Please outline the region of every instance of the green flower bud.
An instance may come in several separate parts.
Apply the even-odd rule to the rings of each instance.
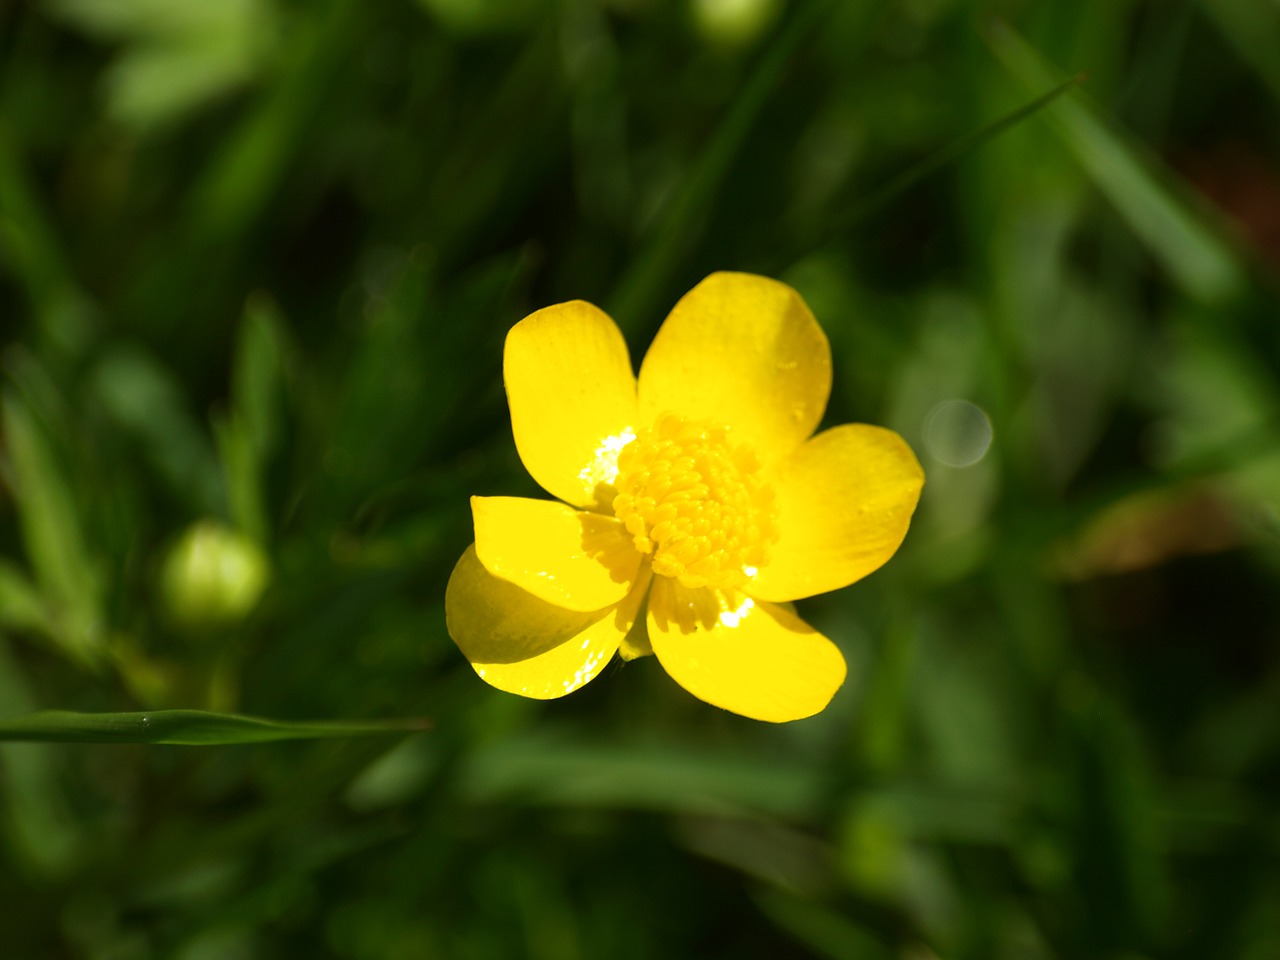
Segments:
[[[778,0],[693,0],[692,11],[696,27],[706,40],[727,46],[745,46],[752,42],[771,24],[778,12]]]
[[[163,564],[161,580],[164,603],[171,617],[181,625],[191,627],[230,625],[243,619],[257,603],[269,580],[270,571],[267,559],[258,546],[237,532],[213,521],[202,521],[191,526],[170,550]]]

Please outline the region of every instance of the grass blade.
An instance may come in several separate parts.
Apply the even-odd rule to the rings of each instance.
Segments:
[[[54,632],[42,597],[21,568],[0,556],[0,628],[11,628],[19,630],[33,630],[48,634]]]
[[[831,4],[814,2],[800,7],[787,27],[772,44],[713,136],[707,148],[677,192],[646,247],[621,281],[609,311],[625,332],[643,317],[651,315],[655,304],[660,303],[665,286],[681,257],[688,250],[688,239],[698,220],[710,207],[722,182],[770,95],[774,90],[797,47],[830,8]]]
[[[1101,120],[1081,98],[1070,97],[1060,100],[1047,115],[1053,121],[1068,149],[1152,254],[1185,292],[1204,303],[1217,304],[1229,299],[1243,287],[1244,275],[1233,253],[1206,223],[1179,197],[1155,163],[1145,160],[1135,146]],[[987,42],[1007,69],[1026,84],[1040,86],[1054,81],[1054,71],[1037,52],[1005,22],[993,19],[987,31]]]
[[[833,218],[831,235],[837,236],[847,230],[863,217],[886,205],[919,181],[928,177],[1037,112],[1086,79],[1085,74],[1077,74],[1017,109],[985,126],[946,145],[913,165]]]
[[[11,129],[0,122],[0,264],[24,289],[33,311],[47,336],[54,342],[65,342],[77,319],[82,296],[60,245],[58,236],[23,163],[20,147]]]
[[[1275,56],[1280,42],[1280,0],[1273,0],[1271,11],[1259,3],[1248,0],[1209,0],[1198,5],[1214,22],[1219,30],[1236,48],[1242,59],[1253,68],[1276,100],[1280,102],[1280,57]]]
[[[8,481],[14,492],[25,545],[43,597],[52,605],[59,624],[56,640],[68,654],[87,667],[99,663],[105,641],[101,605],[103,592],[101,577],[87,546],[69,478],[61,468],[35,418],[14,392],[6,390],[0,401],[0,419],[8,447]]]
[[[157,711],[110,713],[86,713],[67,711],[43,711],[0,720],[0,741],[29,741],[83,743],[139,743],[181,745],[222,745],[419,732],[428,729],[430,722],[422,718],[370,721],[309,721],[285,722],[240,715],[194,710],[163,710]]]

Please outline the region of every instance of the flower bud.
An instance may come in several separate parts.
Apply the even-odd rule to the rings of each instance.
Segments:
[[[778,13],[778,0],[694,0],[692,10],[696,27],[705,39],[713,43],[733,47],[741,47],[749,44],[768,27]]]
[[[254,608],[267,584],[270,573],[268,561],[258,546],[237,532],[215,521],[202,521],[191,526],[170,550],[164,561],[161,575],[162,593],[166,608],[175,621],[184,626],[193,627],[228,625],[240,621]]]

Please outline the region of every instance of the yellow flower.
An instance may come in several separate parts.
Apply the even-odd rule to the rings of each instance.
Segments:
[[[831,387],[831,353],[824,333],[796,291],[778,281],[747,274],[716,272],[680,299],[660,329],[635,377],[624,340],[611,318],[590,304],[577,300],[539,310],[513,327],[505,341],[504,374],[516,447],[529,474],[560,502],[506,497],[472,497],[475,543],[459,560],[446,591],[448,631],[481,678],[501,690],[542,699],[564,696],[594,678],[617,651],[628,660],[651,652],[679,685],[706,702],[752,718],[782,723],[822,711],[843,682],[847,670],[839,648],[796,616],[789,602],[849,585],[887,562],[905,536],[924,477],[912,451],[895,432],[874,426],[848,423],[811,436],[824,411]]]

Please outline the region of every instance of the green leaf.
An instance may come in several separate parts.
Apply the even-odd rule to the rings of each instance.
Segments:
[[[892,950],[867,928],[844,914],[816,901],[783,891],[763,888],[756,892],[755,899],[765,916],[779,928],[791,934],[808,947],[817,957],[838,958],[855,957],[861,960],[888,960],[901,955]]]
[[[1275,56],[1280,39],[1280,2],[1273,0],[1271,11],[1255,0],[1209,0],[1198,5],[1206,15],[1215,22],[1219,30],[1237,49],[1240,55],[1257,73],[1276,100],[1280,100],[1280,57]]]
[[[251,433],[239,412],[234,410],[224,414],[216,414],[212,419],[218,457],[226,488],[230,517],[236,528],[258,545],[266,542],[267,520],[260,459],[253,446]]]
[[[867,196],[832,218],[832,225],[828,232],[832,236],[839,236],[864,217],[882,208],[918,182],[929,177],[1014,126],[1038,112],[1081,83],[1086,78],[1082,73],[1069,78],[1004,116],[942,147],[897,175]]]
[[[119,44],[119,53],[104,78],[109,112],[119,121],[147,131],[170,123],[255,79],[268,64],[278,36],[272,5],[262,0],[223,0],[215,4],[198,0],[57,0],[49,5],[54,15],[87,35]]]
[[[48,633],[52,630],[47,611],[39,592],[20,567],[0,557],[0,626],[25,630],[35,630]]]
[[[318,5],[325,13],[298,21],[288,43],[281,48],[279,65],[273,68],[271,84],[265,89],[255,107],[243,112],[236,130],[221,138],[219,146],[190,192],[189,220],[196,233],[194,241],[199,248],[234,242],[251,224],[285,174],[316,112],[315,107],[351,38],[356,13],[364,6],[351,0]]]
[[[1204,303],[1217,304],[1229,299],[1241,289],[1244,278],[1234,253],[1206,222],[1178,194],[1168,174],[1159,169],[1157,163],[1143,156],[1139,148],[1103,121],[1081,96],[1064,96],[1046,112],[1077,161],[1152,254],[1188,294]],[[987,41],[1007,69],[1030,87],[1041,88],[1055,81],[1055,70],[1019,35],[1003,21],[994,20],[987,31]]]
[[[102,583],[82,536],[80,519],[69,485],[34,418],[16,395],[7,391],[2,401],[4,435],[7,439],[11,478],[28,554],[42,593],[52,608],[58,625],[57,640],[68,653],[87,665],[98,661],[104,641],[101,607]]]
[[[833,5],[816,2],[801,6],[770,46],[746,83],[670,203],[644,249],[620,283],[608,310],[625,332],[652,313],[681,258],[687,252],[699,220],[712,206],[720,187],[798,47]]]
[[[185,502],[194,513],[219,514],[225,510],[227,495],[218,472],[216,458],[203,426],[190,410],[184,388],[178,376],[156,357],[135,346],[118,346],[103,353],[93,372],[91,383],[95,400],[106,415],[138,444],[144,456],[173,492]]]
[[[428,729],[430,721],[420,718],[371,721],[312,721],[284,722],[239,715],[193,710],[162,710],[156,711],[109,713],[85,713],[69,711],[43,711],[0,720],[0,741],[30,741],[86,743],[144,743],[178,745],[217,745],[419,732]]]
[[[41,198],[26,168],[17,136],[7,122],[0,121],[0,265],[8,275],[21,284],[40,325],[51,343],[66,347],[82,346],[85,330],[86,304]]]
[[[284,346],[277,306],[265,294],[255,294],[249,298],[237,345],[232,375],[231,408],[227,415],[214,418],[214,428],[232,518],[239,529],[259,544],[267,543],[269,530],[265,477],[266,468],[280,432],[280,399],[283,391]]]
[[[280,430],[280,400],[284,375],[285,345],[281,328],[282,320],[277,304],[267,294],[255,293],[249,297],[237,345],[232,375],[232,400],[235,408],[243,418],[249,441],[258,458],[264,457],[274,450]]]

